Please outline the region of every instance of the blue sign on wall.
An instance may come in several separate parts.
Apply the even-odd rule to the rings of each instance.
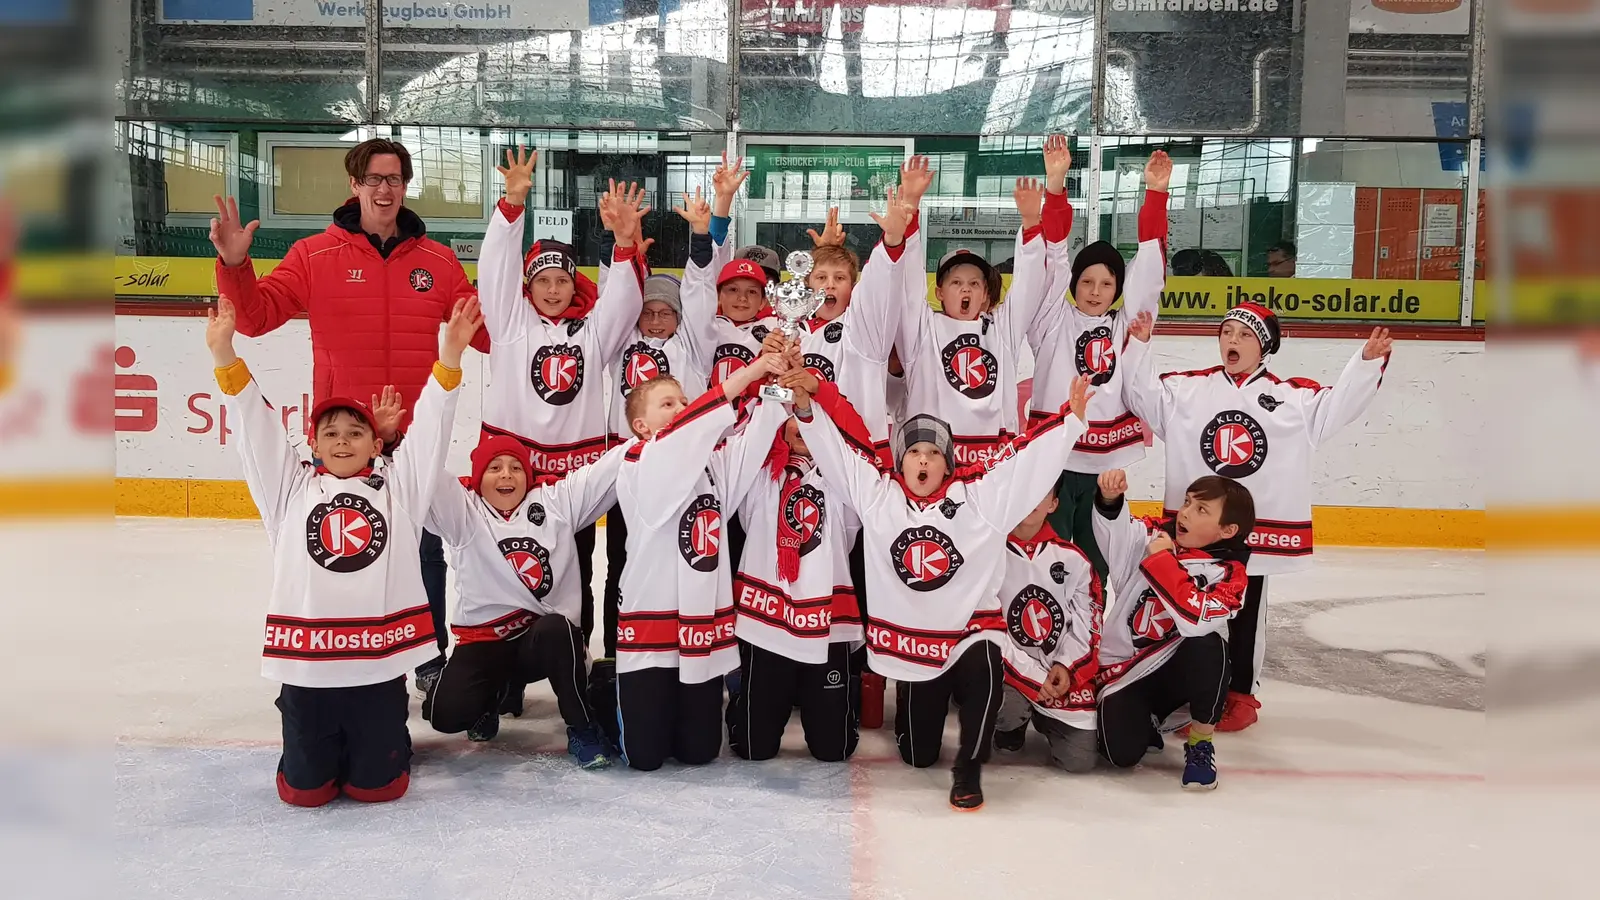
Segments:
[[[254,19],[253,0],[162,0],[162,18],[167,21],[180,20],[196,20],[218,22],[233,21],[248,22]]]
[[[1449,101],[1432,103],[1437,136],[1441,138],[1468,138],[1468,110],[1466,102]],[[1465,143],[1441,143],[1438,146],[1442,168],[1447,171],[1462,172],[1468,164],[1469,145]],[[1486,171],[1487,152],[1480,155],[1480,171]]]

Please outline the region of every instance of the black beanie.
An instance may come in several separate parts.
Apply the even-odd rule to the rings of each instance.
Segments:
[[[1087,246],[1076,254],[1071,265],[1071,280],[1068,292],[1075,298],[1077,285],[1084,271],[1095,264],[1104,264],[1110,271],[1116,283],[1116,297],[1121,297],[1122,293],[1126,266],[1121,254],[1111,243],[1104,241],[1097,241]]]

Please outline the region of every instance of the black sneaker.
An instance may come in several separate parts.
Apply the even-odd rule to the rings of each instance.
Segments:
[[[468,740],[474,742],[487,742],[497,736],[500,726],[499,714],[491,711],[483,713],[476,722],[467,732]]]
[[[515,718],[520,718],[524,712],[524,697],[526,685],[519,682],[510,682],[505,686],[498,708],[498,713],[502,715],[509,715]]]
[[[413,676],[414,689],[422,695],[421,714],[425,720],[431,721],[431,714],[433,698],[443,670],[442,666],[435,667],[431,666],[418,669]]]
[[[1027,726],[1026,721],[1021,727],[1008,731],[996,731],[993,739],[994,747],[998,750],[1010,752],[1016,752],[1022,750],[1025,744]]]
[[[975,761],[957,762],[952,769],[953,781],[949,799],[950,805],[958,811],[975,811],[983,806],[984,800],[981,784],[981,764]]]

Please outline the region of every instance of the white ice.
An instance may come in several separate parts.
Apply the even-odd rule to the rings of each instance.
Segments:
[[[1321,550],[1315,571],[1272,580],[1269,665],[1259,725],[1217,740],[1220,789],[1201,795],[1178,789],[1183,754],[1175,742],[1136,771],[1070,776],[1044,767],[1043,741],[1033,732],[1022,755],[1000,754],[984,774],[986,808],[966,815],[947,807],[948,767],[916,771],[899,762],[889,729],[865,731],[857,757],[847,765],[818,764],[805,755],[795,717],[783,757],[767,764],[726,758],[701,769],[583,772],[571,765],[552,697],[544,684],[529,689],[529,711],[486,746],[436,734],[414,713],[411,729],[417,748],[411,793],[397,803],[371,807],[340,800],[318,811],[284,807],[272,788],[279,723],[273,703],[277,687],[259,677],[259,639],[270,575],[266,537],[254,522],[123,519],[96,539],[69,525],[0,528],[7,556],[37,563],[6,575],[5,591],[32,601],[7,605],[5,629],[22,647],[3,665],[13,690],[24,663],[52,676],[30,679],[27,702],[6,702],[7,740],[0,742],[0,786],[18,796],[47,782],[46,749],[111,728],[117,737],[112,818],[121,898],[618,898],[681,897],[909,898],[1432,897],[1476,896],[1483,887],[1478,823],[1484,804],[1484,565],[1477,552]],[[86,619],[109,623],[105,638],[61,639]],[[87,607],[58,599],[89,596]]]

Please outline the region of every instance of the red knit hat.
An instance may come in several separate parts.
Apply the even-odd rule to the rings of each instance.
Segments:
[[[1264,358],[1278,352],[1281,345],[1281,328],[1278,318],[1274,312],[1267,308],[1258,304],[1247,302],[1231,309],[1223,318],[1223,323],[1231,320],[1238,321],[1248,327],[1257,338]]]
[[[475,492],[480,492],[482,479],[491,462],[499,456],[510,456],[519,462],[528,476],[529,488],[533,488],[533,476],[529,449],[520,441],[504,434],[485,438],[472,452],[470,457],[472,474],[466,485]]]

